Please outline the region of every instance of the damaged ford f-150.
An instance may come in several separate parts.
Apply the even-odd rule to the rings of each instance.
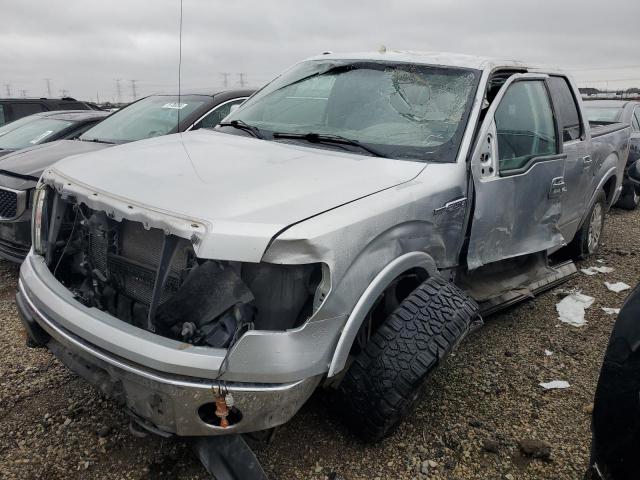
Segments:
[[[387,51],[383,53],[318,56],[293,66],[249,99],[217,128],[147,140],[63,160],[44,172],[33,199],[33,247],[21,269],[17,302],[32,345],[46,346],[69,367],[119,401],[140,425],[161,434],[218,435],[270,429],[289,420],[319,385],[330,388],[340,412],[363,438],[374,441],[391,433],[416,404],[428,376],[469,331],[482,324],[481,316],[540,292],[576,273],[572,260],[558,260],[561,249],[579,259],[597,251],[606,211],[619,195],[629,144],[630,126],[617,123],[592,129],[583,114],[579,93],[572,80],[560,71],[468,56]]]

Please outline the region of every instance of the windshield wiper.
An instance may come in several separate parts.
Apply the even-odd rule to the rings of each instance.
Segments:
[[[81,141],[85,141],[97,143],[110,144],[116,144],[116,142],[109,141],[102,139],[96,138],[88,139],[84,139],[80,138]]]
[[[247,131],[255,137],[259,139],[264,139],[264,137],[261,133],[259,128],[248,124],[242,120],[232,120],[229,122],[223,122],[218,125],[223,127],[230,126],[234,128],[242,130]]]
[[[376,157],[386,157],[383,153],[356,140],[337,135],[329,134],[322,134],[311,132],[302,134],[294,133],[285,133],[275,132],[273,135],[274,138],[290,139],[301,139],[309,142],[310,143],[331,143],[341,145],[347,145],[356,147],[367,152]]]

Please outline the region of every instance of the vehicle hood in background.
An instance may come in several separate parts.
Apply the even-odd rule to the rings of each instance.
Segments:
[[[62,175],[65,182],[76,183],[88,192],[100,192],[99,196],[88,194],[90,205],[102,201],[105,208],[123,202],[130,202],[122,217],[132,218],[134,207],[204,223],[206,230],[195,250],[204,258],[252,261],[259,261],[272,238],[288,226],[344,204],[413,179],[425,167],[425,163],[380,158],[294,144],[269,141],[207,130],[199,131],[150,139],[64,160],[54,167],[52,176]]]
[[[58,161],[72,155],[96,151],[112,145],[107,144],[74,140],[60,140],[19,150],[0,158],[0,171],[22,176],[27,176],[39,178],[43,171]]]

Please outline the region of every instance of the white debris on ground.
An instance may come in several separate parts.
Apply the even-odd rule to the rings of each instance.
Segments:
[[[544,352],[545,356],[549,356],[553,355],[553,352],[551,350],[545,349]]]
[[[605,266],[594,266],[582,269],[581,268],[581,272],[589,276],[595,275],[598,273],[604,273],[602,274],[610,273],[614,271],[614,268]]]
[[[611,291],[618,293],[631,288],[630,286],[623,282],[616,282],[614,283],[604,282],[605,286]]]
[[[620,310],[620,308],[601,307],[604,312],[609,315],[616,314],[616,315],[619,314]]]
[[[570,387],[570,386],[569,382],[562,380],[553,380],[555,381],[546,382],[542,382],[538,384],[545,389],[565,389]]]
[[[558,313],[558,317],[560,321],[578,327],[586,324],[585,315],[585,309],[590,307],[593,303],[595,299],[579,292],[573,292],[563,298],[560,302],[556,304],[556,309]]]

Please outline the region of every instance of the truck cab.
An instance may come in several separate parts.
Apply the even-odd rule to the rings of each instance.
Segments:
[[[182,435],[221,435],[267,429],[287,422],[319,385],[333,389],[341,415],[360,435],[373,442],[391,434],[416,405],[429,376],[470,331],[482,325],[482,317],[553,286],[577,272],[572,260],[597,252],[606,212],[619,194],[629,141],[629,127],[620,123],[592,129],[585,118],[576,86],[565,73],[520,63],[452,54],[387,51],[375,53],[329,54],[303,61],[276,78],[223,120],[217,128],[158,138],[63,160],[45,171],[33,196],[33,247],[22,266],[17,304],[33,345],[45,346],[84,378],[121,399],[138,423],[154,431]],[[561,249],[570,255],[556,261]]]

